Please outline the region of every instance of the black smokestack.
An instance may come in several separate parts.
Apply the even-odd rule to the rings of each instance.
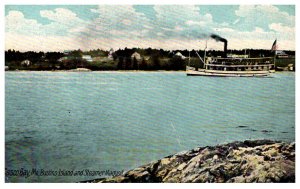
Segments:
[[[224,53],[223,57],[225,57],[226,59],[227,55],[227,40],[226,39],[219,36],[215,34],[212,34],[209,36],[217,41],[218,41],[224,42]]]

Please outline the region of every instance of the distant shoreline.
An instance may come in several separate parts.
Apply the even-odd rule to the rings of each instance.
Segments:
[[[92,71],[88,71],[88,72],[187,72],[184,70],[90,70]],[[81,71],[77,71],[63,70],[5,70],[5,72],[71,72],[69,73],[74,72],[81,72]],[[82,72],[88,73],[87,72],[87,71],[83,71]]]
[[[186,72],[186,70],[97,70],[83,71],[79,71],[61,70],[5,70],[5,72],[61,72],[80,73],[85,72],[83,73],[94,72],[104,72],[102,73],[109,72],[116,72],[125,73],[130,72],[135,73],[152,72]],[[289,72],[294,72],[296,71],[291,71],[279,70],[274,73]]]

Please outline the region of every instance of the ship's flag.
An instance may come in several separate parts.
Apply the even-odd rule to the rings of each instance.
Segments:
[[[277,39],[276,39],[273,44],[271,49],[272,51],[276,51],[277,49]]]

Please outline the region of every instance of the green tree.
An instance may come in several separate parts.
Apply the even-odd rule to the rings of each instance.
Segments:
[[[133,69],[136,70],[138,69],[138,62],[135,56],[133,59]]]
[[[157,70],[160,69],[160,62],[159,55],[158,54],[154,54],[154,56],[153,54],[151,58],[152,58],[153,69]]]
[[[185,65],[185,60],[178,56],[176,56],[172,57],[169,61],[170,65],[170,69],[175,70],[180,70],[184,69]]]
[[[145,70],[147,69],[147,64],[145,59],[143,57],[141,64],[140,69]]]
[[[119,70],[123,69],[124,58],[123,57],[119,57],[119,59],[117,67]]]
[[[128,70],[132,69],[131,57],[130,59],[130,57],[126,57],[125,60],[125,69]]]

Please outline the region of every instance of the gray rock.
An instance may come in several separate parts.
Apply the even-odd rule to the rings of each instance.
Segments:
[[[230,182],[241,183],[248,182],[295,182],[295,143],[284,143],[279,141],[263,140],[256,140],[252,141],[248,140],[243,142],[236,142],[215,146],[199,147],[192,150],[175,154],[162,159],[129,171],[118,177],[99,179],[98,182],[173,182],[177,183],[184,182],[202,182],[200,183],[213,182],[221,183]]]

